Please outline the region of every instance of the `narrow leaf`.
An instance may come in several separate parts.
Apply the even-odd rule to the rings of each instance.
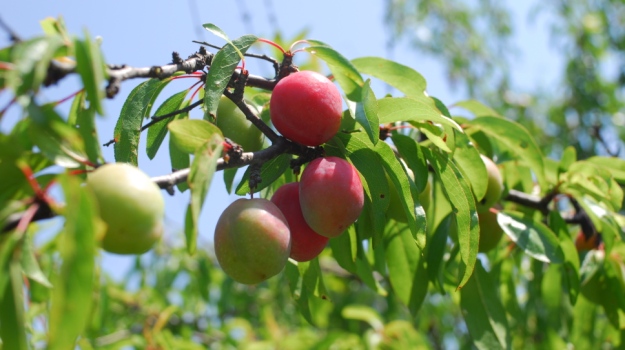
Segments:
[[[161,91],[172,79],[158,80],[160,79],[151,79],[140,84],[131,91],[123,106],[114,130],[114,138],[115,142],[114,147],[115,160],[118,162],[124,162],[138,165],[138,151],[141,129],[143,120],[150,115],[151,108],[155,100]]]
[[[146,150],[149,159],[153,159],[161,145],[168,131],[167,126],[169,122],[175,118],[175,115],[165,120],[160,121],[149,128],[147,134]],[[188,90],[184,90],[171,96],[161,104],[155,113],[155,116],[162,116],[181,109],[181,106],[185,103],[184,99],[188,92]]]
[[[473,113],[477,117],[491,116],[494,117],[503,117],[493,109],[485,105],[481,102],[476,100],[470,99],[471,100],[466,100],[455,103],[452,107],[460,107],[465,109]]]
[[[481,262],[478,261],[475,268],[475,277],[470,280],[461,290],[461,306],[466,325],[473,340],[474,345],[480,350],[505,349],[511,348],[511,339],[506,316],[505,310],[496,292],[497,286],[482,266]]]
[[[468,281],[473,271],[477,257],[479,242],[479,225],[475,201],[468,182],[464,176],[453,162],[447,157],[439,153],[424,149],[424,153],[430,162],[438,179],[442,182],[444,191],[449,201],[453,205],[458,231],[458,238],[461,258],[465,266],[458,288],[462,288],[464,284]]]
[[[560,263],[564,261],[563,254],[557,237],[547,226],[540,222],[526,217],[520,213],[509,211],[501,211],[497,213],[497,220],[499,224],[512,241],[514,241],[518,247],[525,251],[528,255],[543,262]]]
[[[99,219],[97,204],[91,193],[74,177],[63,176],[59,179],[65,195],[66,207],[64,208],[65,224],[59,243],[60,257],[63,262],[54,284],[50,314],[49,349],[72,349],[78,336],[82,334],[88,324],[88,320],[93,303],[92,297],[95,284],[95,271],[96,241],[103,234],[104,226]]]
[[[429,282],[423,259],[422,254],[407,226],[401,227],[394,222],[394,226],[385,233],[384,240],[389,277],[392,286],[397,296],[408,308],[413,316],[417,314],[426,296]]]
[[[338,82],[348,98],[353,101],[359,101],[361,96],[360,88],[364,85],[364,81],[360,74],[352,64],[352,63],[339,53],[327,45],[315,45],[320,43],[309,39],[309,42],[314,46],[308,46],[305,50],[325,61],[337,82]]]
[[[221,130],[213,124],[205,120],[195,119],[180,119],[170,122],[167,126],[171,133],[170,137],[177,148],[184,152],[193,154],[216,134],[222,136]]]
[[[356,105],[356,121],[363,126],[373,145],[377,143],[379,139],[379,123],[377,113],[377,101],[370,85],[371,81],[367,79],[361,91],[362,92],[360,100]]]
[[[209,189],[212,178],[216,168],[217,159],[221,156],[223,145],[223,138],[219,133],[214,133],[211,138],[198,148],[191,167],[188,179],[188,184],[191,191],[191,198],[190,203],[187,209],[185,221],[185,234],[187,242],[187,249],[190,255],[195,252],[197,243],[198,227],[199,216]]]
[[[24,296],[23,278],[19,263],[14,260],[10,262],[8,271],[1,271],[9,274],[9,282],[6,287],[0,298],[0,326],[0,338],[2,341],[3,349],[28,350],[27,336],[26,331],[26,320],[24,306],[25,305]]]
[[[231,43],[224,34],[223,34],[228,43],[213,57],[209,71],[206,79],[204,100],[205,120],[214,121],[220,97],[227,86],[236,68],[242,57],[252,44],[256,42],[258,38],[252,35],[246,35],[234,40]],[[213,25],[209,25],[213,33],[224,33],[220,30],[214,31],[217,27]]]
[[[462,128],[452,119],[445,116],[437,109],[433,100],[424,95],[422,96],[407,98],[382,98],[378,100],[378,116],[380,124],[391,123],[401,121],[428,121],[448,125],[462,132]]]
[[[74,42],[74,47],[76,59],[76,70],[80,76],[88,98],[90,108],[93,108],[99,115],[104,115],[104,110],[102,101],[105,96],[103,86],[106,76],[106,71],[103,57],[99,45],[90,38],[89,33],[85,31],[83,40],[76,39]]]
[[[456,147],[453,156],[454,161],[462,171],[470,183],[476,199],[481,200],[486,193],[488,182],[488,175],[484,164],[479,153],[466,134],[458,132],[456,134]]]
[[[409,67],[390,60],[378,57],[362,57],[351,61],[355,68],[362,73],[375,77],[385,82],[404,93],[407,97],[423,95],[426,88],[426,81],[421,74]]]
[[[468,122],[473,126],[477,127],[491,137],[499,141],[506,146],[506,150],[523,160],[533,171],[537,179],[541,189],[546,189],[547,185],[544,168],[544,164],[542,152],[528,131],[520,124],[510,120],[498,117],[487,116],[477,118]]]

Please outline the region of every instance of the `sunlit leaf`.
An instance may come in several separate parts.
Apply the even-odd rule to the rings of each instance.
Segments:
[[[106,71],[104,61],[99,45],[90,38],[89,33],[85,31],[83,40],[77,39],[74,42],[74,47],[76,59],[76,70],[80,76],[89,102],[89,107],[93,109],[100,115],[104,115],[104,110],[102,101],[105,96],[103,86],[106,76]]]
[[[437,109],[433,100],[425,96],[405,98],[382,98],[378,100],[378,116],[380,124],[391,123],[399,121],[430,121],[451,126],[460,131],[462,131],[461,127],[453,120],[445,116]]]
[[[560,244],[555,234],[544,224],[531,218],[526,217],[520,213],[509,211],[501,211],[497,213],[497,222],[512,241],[527,254],[532,257],[543,262],[562,263],[564,259]]]
[[[351,61],[355,68],[362,73],[375,77],[385,82],[404,93],[407,97],[423,95],[426,88],[426,82],[422,75],[411,68],[390,60],[379,57],[362,57]]]
[[[146,81],[138,85],[131,91],[122,108],[114,130],[114,138],[115,142],[114,147],[115,160],[118,162],[124,162],[138,165],[138,152],[140,136],[143,120],[150,115],[151,108],[155,100],[163,89],[171,80],[171,78],[162,80],[152,79]]]
[[[171,134],[170,136],[172,141],[176,146],[180,150],[187,153],[194,154],[198,148],[204,146],[211,137],[216,134],[223,137],[220,129],[213,124],[205,120],[197,119],[178,119],[169,123],[167,126]]]
[[[188,179],[188,184],[191,191],[191,198],[190,203],[187,209],[185,220],[185,233],[187,245],[187,249],[190,254],[194,254],[197,246],[198,225],[200,213],[209,189],[212,178],[216,168],[217,159],[221,156],[223,145],[223,137],[218,133],[214,133],[195,152]]]
[[[105,227],[100,220],[97,205],[93,196],[85,187],[81,186],[77,178],[67,176],[60,179],[65,196],[66,206],[63,211],[65,219],[65,225],[61,235],[59,245],[60,257],[63,261],[58,274],[53,281],[54,286],[52,295],[50,315],[49,349],[64,349],[73,348],[77,338],[86,328],[93,303],[93,292],[95,284],[95,259],[97,246],[96,242],[104,232]]]
[[[2,341],[3,349],[28,350],[29,348],[27,341],[26,325],[24,293],[23,281],[21,269],[18,261],[12,260],[8,265],[8,270],[1,272],[9,275],[9,283],[7,283],[5,289],[0,295],[0,308],[3,312],[0,312],[0,338]]]
[[[486,116],[473,119],[470,122],[471,125],[477,127],[491,137],[497,140],[506,146],[506,150],[515,155],[525,162],[533,171],[542,190],[546,190],[548,187],[545,176],[543,156],[540,149],[528,131],[521,125],[513,121],[498,117]]]
[[[473,99],[469,99],[455,103],[452,107],[460,107],[469,111],[477,117],[491,116],[496,117],[501,117],[501,115],[492,108],[487,106],[481,102]]]
[[[377,113],[377,101],[370,85],[370,80],[366,81],[362,89],[362,95],[356,106],[356,112],[355,116],[358,123],[362,125],[370,139],[375,146],[379,139],[379,125]]]
[[[229,42],[220,50],[214,56],[206,79],[204,101],[204,120],[214,121],[220,97],[221,97],[242,57],[252,44],[256,42],[258,38],[252,35],[246,35]],[[215,31],[216,26],[211,26],[213,33],[223,33],[221,30]],[[223,34],[226,39],[228,38]]]
[[[355,101],[359,101],[361,96],[361,88],[364,84],[364,80],[360,74],[348,59],[326,44],[313,40],[307,40],[312,46],[306,47],[305,50],[326,62],[334,77],[350,100]]]
[[[146,147],[147,154],[150,159],[153,159],[161,145],[168,131],[167,124],[176,117],[172,116],[155,124],[148,129]],[[182,104],[184,103],[184,99],[188,92],[188,90],[184,90],[171,96],[161,104],[155,113],[155,116],[162,116],[181,109]]]

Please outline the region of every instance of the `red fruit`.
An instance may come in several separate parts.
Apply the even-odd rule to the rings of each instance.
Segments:
[[[290,258],[300,262],[308,261],[313,259],[321,253],[325,247],[329,239],[314,232],[306,222],[302,213],[300,202],[299,183],[293,182],[281,186],[272,196],[271,200],[282,212],[287,220],[291,234],[291,249]]]
[[[339,130],[342,113],[342,100],[340,92],[332,82],[321,74],[311,71],[301,71],[292,74],[280,80],[273,90],[270,101],[270,112],[272,123],[281,134],[292,141],[309,146],[318,146],[331,139]]]
[[[214,238],[215,251],[217,259],[225,273],[238,282],[246,284],[254,284],[259,283],[279,273],[285,267],[290,251],[290,235],[288,223],[280,210],[269,200],[259,198],[255,199],[238,199],[228,206],[221,215],[216,226]]]
[[[599,239],[599,235],[595,234],[590,237],[587,240],[586,237],[582,231],[580,231],[577,236],[575,241],[575,245],[577,249],[579,252],[593,250],[593,249],[597,249],[600,244]]]
[[[364,196],[362,184],[357,170],[348,162],[338,157],[326,157],[316,159],[309,163],[303,172],[300,181],[300,202],[305,220],[312,229],[319,234],[331,238],[339,235],[359,217],[364,204]]]

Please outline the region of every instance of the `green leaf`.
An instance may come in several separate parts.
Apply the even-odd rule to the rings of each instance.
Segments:
[[[254,190],[255,193],[269,186],[285,172],[289,169],[290,162],[292,155],[284,153],[275,158],[263,163],[260,170],[261,181]],[[245,172],[241,181],[234,192],[238,195],[244,195],[250,193],[251,189],[249,183],[251,172],[250,166],[248,167]]]
[[[397,133],[392,134],[392,140],[401,157],[413,172],[415,177],[414,181],[417,187],[417,190],[420,194],[425,189],[428,178],[428,168],[427,161],[421,150],[421,146],[411,137]]]
[[[100,115],[104,115],[104,110],[102,101],[105,97],[105,93],[102,87],[106,77],[106,69],[101,51],[99,45],[91,40],[89,34],[85,29],[84,40],[75,39],[74,44],[74,48],[76,60],[76,70],[80,76],[85,90],[87,94],[87,99],[89,102],[89,107],[93,109]]]
[[[362,57],[351,61],[355,68],[362,73],[372,76],[381,80],[396,88],[409,97],[423,95],[426,88],[426,81],[421,74],[409,67],[390,60],[378,57]]]
[[[544,224],[531,218],[524,217],[521,213],[509,211],[501,211],[497,213],[497,220],[500,226],[513,242],[527,254],[532,257],[540,261],[555,263],[562,263],[564,259],[562,251],[560,248],[560,243],[556,235]]]
[[[80,182],[78,178],[66,176],[62,176],[59,181],[63,189],[66,203],[63,214],[65,218],[65,223],[63,231],[60,236],[58,245],[62,264],[54,282],[50,313],[49,349],[73,349],[77,337],[82,334],[88,324],[89,317],[91,313],[95,283],[95,259],[97,251],[96,239],[102,235],[105,227],[100,221],[97,204],[91,193]]]
[[[483,117],[487,116],[496,117],[503,117],[493,109],[485,105],[479,101],[472,99],[456,102],[452,107],[460,107],[473,113],[477,117]]]
[[[393,183],[398,193],[400,198],[404,199],[402,205],[406,213],[407,223],[413,237],[420,248],[424,248],[426,239],[426,222],[424,210],[418,202],[418,196],[413,196],[411,190],[410,181],[406,172],[389,145],[384,142],[379,142],[374,149],[379,154],[386,172]]]
[[[576,150],[573,146],[568,146],[564,151],[562,155],[562,157],[559,163],[558,164],[558,175],[563,174],[561,173],[566,173],[571,165],[577,161],[577,157]]]
[[[307,262],[298,262],[297,264],[300,274],[303,278],[303,282],[306,287],[314,296],[324,300],[329,300],[329,295],[324,284],[318,258],[312,260]]]
[[[474,344],[479,349],[489,350],[496,349],[511,349],[511,339],[505,310],[496,292],[496,285],[485,270],[479,260],[475,268],[475,277],[470,280],[461,290],[461,306],[464,319]]]
[[[339,133],[326,147],[329,153],[333,151],[331,145],[336,147],[341,150],[335,155],[348,158],[356,168],[361,176],[361,180],[365,194],[365,200],[371,204],[368,209],[364,208],[360,218],[366,217],[371,223],[369,229],[376,241],[381,235],[384,230],[386,220],[385,214],[389,204],[390,192],[384,170],[379,155],[372,150],[373,146],[366,134],[358,133],[347,134],[345,133]]]
[[[27,342],[26,325],[26,320],[24,306],[25,305],[24,296],[23,278],[19,262],[12,260],[9,264],[8,271],[2,271],[3,274],[7,273],[9,282],[6,286],[6,288],[0,295],[0,323],[0,338],[2,341],[3,349],[27,350],[29,347]]]
[[[22,246],[21,263],[21,267],[23,271],[25,276],[32,280],[37,282],[42,285],[48,288],[52,288],[52,285],[45,274],[43,273],[35,256],[34,244],[33,242],[32,235],[28,234],[25,238]]]
[[[377,101],[370,85],[371,81],[367,80],[364,85],[361,91],[362,91],[361,97],[359,101],[356,105],[356,112],[355,116],[358,123],[362,125],[374,146],[379,141],[379,125],[377,113]]]
[[[84,150],[84,144],[81,136],[77,130],[65,122],[56,112],[51,105],[39,106],[32,103],[28,107],[29,116],[33,122],[29,124],[29,134],[34,143],[48,159],[54,161],[57,165],[68,168],[73,168],[81,166],[87,160]]]
[[[456,134],[456,145],[453,156],[453,160],[458,166],[471,184],[471,187],[475,196],[478,200],[482,199],[486,193],[488,182],[488,176],[485,165],[481,158],[479,153],[466,134],[458,132]]]
[[[325,61],[337,82],[338,82],[348,98],[353,101],[359,101],[361,96],[361,88],[364,84],[364,80],[360,74],[352,64],[352,63],[339,53],[327,45],[317,41],[311,40],[307,40],[312,46],[306,47],[305,50]]]
[[[351,225],[344,233],[328,241],[332,251],[332,253],[338,264],[344,269],[354,274],[356,273],[357,267],[355,263],[357,259],[358,251],[358,241],[354,225]]]
[[[118,162],[124,162],[136,165],[138,164],[138,152],[141,129],[143,120],[149,116],[153,103],[163,89],[171,80],[171,78],[162,80],[156,79],[151,79],[140,84],[133,89],[124,103],[118,120],[114,130],[114,138],[115,142],[114,147],[115,160]]]
[[[368,306],[360,305],[348,305],[341,310],[341,317],[348,319],[352,319],[366,322],[376,331],[381,331],[384,327],[384,323],[381,317],[376,310]]]
[[[187,209],[185,221],[185,235],[189,254],[194,254],[196,249],[197,244],[198,226],[199,216],[211,183],[212,177],[216,169],[217,159],[221,156],[223,145],[223,137],[218,133],[214,133],[203,145],[198,148],[195,154],[188,178],[188,184],[191,191],[191,198],[190,203]]]
[[[600,166],[604,168],[609,171],[617,182],[625,187],[625,160],[619,158],[613,157],[595,156],[587,159],[587,161]]]
[[[567,224],[560,215],[559,212],[554,210],[555,211],[550,211],[548,218],[550,228],[557,234],[563,254],[564,259],[563,264],[565,286],[568,291],[569,297],[571,304],[575,304],[580,288],[580,277],[579,273],[580,265],[579,255],[574,243],[569,236]]]
[[[382,98],[378,100],[378,116],[380,124],[391,123],[401,121],[408,121],[425,122],[429,121],[451,126],[457,130],[462,132],[462,128],[452,119],[445,116],[437,109],[433,100],[423,95],[423,96],[404,98]]]
[[[408,308],[413,316],[416,316],[425,298],[428,288],[428,278],[423,259],[422,254],[407,226],[399,225],[395,223],[385,234],[384,239],[389,278],[392,286],[397,296]]]
[[[542,190],[546,190],[548,187],[545,176],[543,156],[540,149],[528,131],[520,124],[510,120],[505,119],[498,117],[486,116],[473,119],[468,123],[478,128],[493,138],[501,142],[506,148],[506,150],[522,159],[533,171]]]
[[[206,79],[204,101],[205,120],[214,121],[220,97],[226,88],[236,68],[242,57],[252,44],[256,42],[258,38],[252,35],[246,35],[227,43],[213,58]],[[222,33],[215,25],[206,24],[204,28],[210,27],[213,33]]]
[[[96,110],[91,107],[87,108],[85,104],[85,92],[80,92],[74,99],[68,115],[68,124],[72,125],[78,129],[78,132],[83,139],[85,151],[89,160],[94,164],[100,163],[103,158],[100,144],[96,130],[96,124],[95,120]]]
[[[152,126],[148,128],[146,147],[147,154],[149,159],[153,159],[161,145],[168,131],[167,126],[169,122],[173,120],[175,116],[174,116],[158,122]],[[168,114],[181,109],[183,104],[185,103],[184,99],[188,92],[188,90],[184,90],[171,96],[161,104],[155,113],[155,116],[160,116]]]
[[[187,153],[193,154],[216,134],[223,137],[220,129],[213,124],[205,120],[195,119],[179,119],[170,122],[167,126],[171,134],[170,136],[172,141],[176,146],[180,150]]]
[[[464,264],[464,271],[458,288],[462,288],[469,279],[473,271],[477,257],[479,242],[479,224],[475,201],[468,182],[457,166],[449,158],[442,154],[424,148],[423,150],[431,165],[438,179],[442,182],[444,192],[447,198],[452,205],[456,218],[458,239],[461,258]]]
[[[58,50],[62,48],[64,43],[62,36],[57,35],[53,36],[39,37],[16,43],[11,50],[11,62],[14,64],[13,69],[6,73],[6,82],[7,86],[13,89],[15,96],[20,96],[25,94],[29,91],[38,92],[41,87],[43,82],[47,75],[49,65]]]
[[[190,157],[189,153],[184,152],[177,147],[174,142],[172,136],[169,139],[169,148],[170,160],[172,169],[176,170],[185,169],[190,166]],[[182,182],[176,185],[180,192],[184,192],[188,187],[188,182]],[[184,114],[179,114],[174,117],[174,120],[179,120],[188,119],[188,113],[182,113]],[[183,109],[191,101],[187,100],[181,106]]]

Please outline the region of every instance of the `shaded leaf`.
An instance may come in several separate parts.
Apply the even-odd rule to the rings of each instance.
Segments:
[[[360,100],[356,105],[356,111],[355,116],[358,123],[363,126],[373,145],[377,143],[379,139],[379,125],[377,113],[377,101],[370,85],[370,80],[367,80],[362,88],[362,92]]]
[[[101,51],[99,45],[91,40],[89,34],[85,29],[84,40],[75,39],[74,44],[74,48],[76,60],[76,70],[80,76],[89,102],[89,108],[94,109],[99,115],[104,115],[104,110],[102,101],[105,96],[105,92],[102,87],[106,77],[106,69]]]
[[[507,349],[511,348],[511,342],[506,313],[496,292],[496,285],[489,275],[483,267],[480,261],[478,261],[475,268],[474,276],[461,290],[461,306],[464,319],[474,344],[479,349],[491,350],[494,349]]]
[[[254,189],[255,193],[269,186],[285,172],[289,169],[290,163],[292,156],[289,154],[283,153],[277,157],[263,163],[260,170],[261,182]],[[251,173],[251,170],[249,166],[245,172],[241,181],[234,192],[238,195],[244,195],[252,192],[249,182]]]

